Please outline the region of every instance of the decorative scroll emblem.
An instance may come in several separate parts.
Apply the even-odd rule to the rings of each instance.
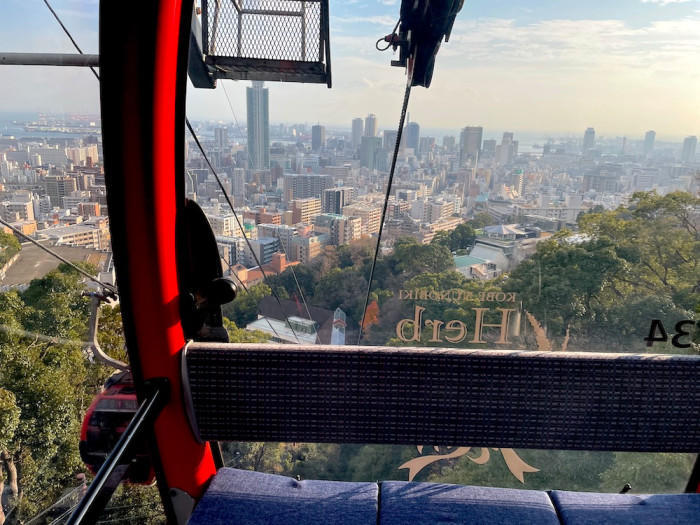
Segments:
[[[490,452],[488,448],[482,447],[481,453],[477,458],[468,454],[474,447],[447,447],[455,449],[441,455],[439,447],[433,446],[434,451],[439,453],[419,456],[405,463],[398,467],[400,469],[409,469],[408,481],[412,481],[415,477],[422,469],[431,464],[438,461],[458,458],[466,455],[468,459],[477,464],[482,465],[488,462],[490,458]],[[509,470],[521,483],[525,483],[524,478],[524,472],[537,472],[540,470],[531,466],[521,459],[513,449],[507,448],[492,448],[493,451],[500,451],[504,459]],[[423,453],[424,446],[418,446],[417,448],[419,455]]]

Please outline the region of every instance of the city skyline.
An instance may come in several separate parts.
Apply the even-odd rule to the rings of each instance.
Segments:
[[[582,140],[586,130],[590,127],[595,130],[596,140],[608,141],[625,139],[634,143],[644,143],[648,132],[654,132],[653,148],[676,145],[681,149],[686,138],[695,136],[700,138],[700,133],[688,133],[675,135],[661,134],[649,128],[640,129],[627,134],[619,134],[592,126],[564,131],[540,131],[510,127],[498,128],[483,124],[466,123],[452,128],[423,127],[420,122],[415,122],[421,126],[421,135],[430,136],[435,138],[452,137],[458,141],[465,127],[482,129],[483,140],[500,139],[504,133],[514,133],[526,142],[544,142],[548,140]],[[19,127],[7,127],[8,122],[15,121],[20,123],[38,119],[40,115],[61,120],[73,116],[101,118],[99,114],[59,113],[28,111],[20,111],[8,112],[0,111],[0,135],[12,135]],[[312,137],[312,128],[319,124],[330,137],[337,133],[346,134],[351,142],[353,137],[352,124],[355,120],[364,122],[365,117],[352,118],[350,123],[328,123],[321,120],[303,121],[282,121],[269,119],[269,127],[274,128],[281,126],[297,128],[302,127],[308,128],[308,136]],[[241,143],[240,138],[248,138],[246,118],[224,119],[191,118],[192,123],[229,127],[232,132],[230,138]],[[393,136],[397,132],[395,128],[377,126],[377,137],[383,137],[388,133]],[[43,137],[42,132],[32,132],[26,131],[21,133],[19,137],[30,136]],[[56,138],[60,135],[46,135],[50,138]],[[278,140],[271,136],[270,143]]]
[[[442,46],[433,86],[429,90],[415,89],[410,109],[413,117],[423,128],[460,128],[466,125],[482,125],[493,129],[550,133],[576,132],[590,126],[607,135],[629,135],[653,129],[659,134],[676,138],[699,134],[700,119],[700,77],[696,69],[700,44],[700,5],[697,1],[674,2],[623,0],[610,7],[599,1],[583,5],[546,1],[532,5],[523,1],[491,2],[476,0],[467,3],[458,17],[451,41]],[[311,85],[268,84],[274,103],[269,116],[272,122],[324,121],[330,127],[348,122],[354,117],[375,112],[380,125],[397,121],[404,72],[388,65],[391,55],[374,51],[376,37],[391,31],[399,5],[371,2],[331,3],[331,39],[333,43],[334,89]],[[0,88],[0,110],[23,108],[34,110],[98,111],[98,87],[88,71],[56,68],[12,68]],[[11,0],[0,23],[0,49],[8,51],[72,51],[70,44],[43,7]],[[77,0],[57,1],[55,7],[86,52],[97,51],[97,3]],[[190,89],[187,111],[192,119],[231,119],[222,88],[212,91]],[[238,119],[245,114],[245,82],[224,82]],[[31,18],[32,31],[25,25]]]

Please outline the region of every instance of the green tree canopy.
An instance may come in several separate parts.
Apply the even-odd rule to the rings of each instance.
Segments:
[[[0,269],[15,255],[21,250],[21,244],[14,235],[1,231],[0,232]]]
[[[453,231],[441,231],[437,233],[432,242],[432,244],[439,244],[445,246],[452,252],[469,248],[474,244],[476,237],[476,233],[471,223],[465,223],[458,225]]]
[[[223,315],[233,321],[237,327],[244,327],[257,318],[258,304],[263,298],[273,294],[270,288],[267,284],[260,283],[249,287],[247,292],[239,289],[236,298],[231,302],[222,307]]]

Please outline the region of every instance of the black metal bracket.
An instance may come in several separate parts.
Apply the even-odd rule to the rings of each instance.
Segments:
[[[67,522],[68,525],[95,523],[124,476],[137,451],[140,440],[152,434],[153,423],[167,403],[170,396],[170,384],[166,378],[156,378],[145,381],[144,386],[146,396],[133,418],[90,485],[87,492]]]
[[[204,62],[204,51],[206,48],[202,42],[202,38],[203,34],[202,27],[195,13],[193,13],[191,24],[190,44],[189,53],[188,75],[194,87],[199,88],[213,89],[216,88],[216,80],[208,65]]]

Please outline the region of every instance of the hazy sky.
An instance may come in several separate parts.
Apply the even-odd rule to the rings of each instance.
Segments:
[[[411,118],[427,128],[457,128],[467,125],[482,125],[486,128],[577,133],[590,125],[604,135],[626,134],[634,138],[653,128],[662,140],[700,133],[700,0],[467,0],[457,19],[450,42],[442,45],[431,89],[414,88],[410,108]],[[321,85],[269,84],[271,121],[316,122],[348,126],[351,119],[372,112],[378,115],[380,130],[397,125],[404,81],[403,70],[389,67],[391,52],[378,53],[373,46],[377,38],[391,31],[398,14],[399,0],[331,0],[331,41],[334,88],[330,90]],[[0,67],[0,111],[38,110],[42,111],[91,112],[98,111],[98,84],[85,69]],[[72,51],[71,46],[40,0],[0,0],[0,51]],[[53,4],[85,52],[97,52],[98,0],[53,0]],[[191,117],[232,120],[222,89],[189,91],[188,112]],[[225,81],[238,120],[245,120],[245,83]],[[138,16],[138,2],[134,3],[134,16]]]

